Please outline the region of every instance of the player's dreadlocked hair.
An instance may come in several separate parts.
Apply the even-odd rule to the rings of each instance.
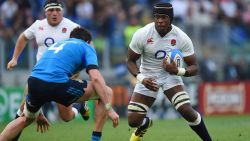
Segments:
[[[90,43],[92,40],[92,36],[90,32],[84,28],[78,27],[77,27],[72,30],[74,31],[71,31],[70,36],[70,38],[74,38],[81,39],[88,43]]]
[[[170,22],[172,22],[174,15],[172,4],[165,2],[157,2],[159,3],[155,3],[153,7],[153,14],[165,14],[169,16],[170,20]]]

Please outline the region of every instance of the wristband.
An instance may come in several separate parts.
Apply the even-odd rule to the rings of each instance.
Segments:
[[[136,78],[137,78],[137,79],[141,84],[142,82],[145,77],[140,73],[139,73]]]
[[[112,109],[112,107],[111,103],[109,103],[105,104],[106,111],[107,109],[108,111]]]
[[[186,72],[186,69],[184,68],[178,68],[178,70],[177,75],[180,76],[184,76]]]

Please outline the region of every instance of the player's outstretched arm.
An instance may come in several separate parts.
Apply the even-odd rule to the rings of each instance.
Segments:
[[[103,102],[108,113],[108,115],[111,119],[113,122],[113,127],[117,127],[117,126],[119,122],[119,116],[112,108],[111,102],[111,98],[109,98],[108,90],[104,79],[100,73],[97,69],[92,69],[90,70],[89,71],[89,75],[91,80],[93,84],[93,86],[95,90],[99,96],[100,98]]]
[[[7,65],[7,69],[10,70],[11,70],[17,65],[17,61],[24,48],[27,43],[28,40],[23,33],[19,36],[19,37],[16,43],[15,49],[13,54],[12,58]]]

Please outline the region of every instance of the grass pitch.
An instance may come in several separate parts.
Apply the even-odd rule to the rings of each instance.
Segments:
[[[51,127],[47,133],[37,133],[35,124],[25,129],[19,141],[91,141],[91,137],[92,129],[94,124],[92,120],[86,122],[81,120],[75,120],[68,123],[61,122],[53,123],[52,122]],[[221,116],[205,117],[204,119],[208,129],[214,141],[245,141],[250,140],[250,115],[245,115],[243,116]],[[144,136],[143,141],[200,141],[197,135],[187,126],[186,122],[182,119],[175,119],[173,120],[168,119],[164,120],[155,120],[152,127],[148,131],[146,135]],[[110,119],[106,124],[103,133],[102,141],[129,141],[129,138],[133,130],[129,130],[126,119],[121,119],[120,124],[117,128],[113,128]],[[0,132],[7,125],[2,123],[0,125]]]

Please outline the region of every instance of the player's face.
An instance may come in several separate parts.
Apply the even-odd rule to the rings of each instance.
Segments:
[[[59,24],[62,20],[62,10],[59,8],[50,8],[52,9],[48,9],[45,14],[46,14],[47,19],[48,23],[52,26],[55,26]]]
[[[164,14],[154,14],[154,19],[156,30],[161,34],[167,33],[169,28],[171,24],[170,21],[170,17],[168,15]]]

